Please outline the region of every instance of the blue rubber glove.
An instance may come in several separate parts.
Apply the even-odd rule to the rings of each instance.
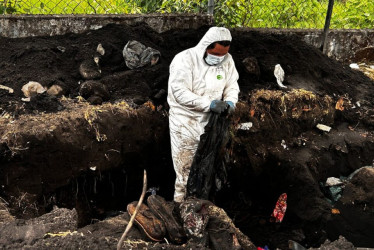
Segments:
[[[230,114],[234,113],[235,109],[235,107],[234,103],[230,101],[226,101],[226,102],[228,105],[228,114]]]
[[[219,114],[223,112],[228,106],[228,104],[224,101],[217,100],[213,100],[210,105],[210,110],[214,112]]]

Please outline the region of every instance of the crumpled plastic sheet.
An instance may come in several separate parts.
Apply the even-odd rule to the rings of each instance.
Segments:
[[[123,50],[123,56],[125,60],[126,66],[131,69],[138,68],[142,67],[148,64],[153,65],[157,63],[161,55],[160,51],[157,50],[150,47],[147,47],[143,44],[135,40],[130,40],[125,46]]]
[[[287,208],[287,195],[288,194],[284,193],[279,196],[281,197],[279,197],[275,207],[271,216],[275,221],[276,222],[281,223],[283,219]]]
[[[225,161],[225,148],[229,138],[229,130],[230,120],[225,112],[222,114],[212,113],[208,123],[205,127],[205,132],[201,135],[199,144],[191,167],[187,184],[187,197],[192,196],[200,199],[209,200],[213,194],[213,192],[220,190],[227,181],[227,171]]]

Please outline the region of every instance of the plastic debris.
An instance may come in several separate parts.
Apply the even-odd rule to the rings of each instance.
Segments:
[[[352,63],[348,66],[350,66],[350,68],[355,69],[359,69],[359,65],[356,63]]]
[[[343,184],[343,183],[339,178],[333,177],[329,177],[326,181],[325,186],[334,186]]]
[[[160,189],[157,187],[152,187],[150,188],[145,192],[150,193],[152,194],[150,195],[156,195],[158,190]]]
[[[264,247],[257,247],[257,250],[269,250],[269,247],[265,245]]]
[[[288,194],[285,193],[281,194],[276,203],[276,205],[271,216],[272,217],[271,220],[273,220],[278,223],[282,222],[283,219],[287,208],[287,195]]]
[[[6,90],[10,93],[13,93],[15,91],[11,88],[3,85],[0,85],[0,89],[2,89]]]
[[[277,84],[282,88],[287,88],[287,87],[283,85],[283,82],[285,77],[285,73],[280,64],[276,64],[278,65],[275,65],[274,74],[277,80]]]
[[[333,203],[339,200],[341,197],[344,186],[344,182],[340,179],[335,177],[329,177],[324,184],[322,183],[320,183],[320,185],[322,189],[331,203]]]
[[[130,40],[125,46],[123,50],[123,56],[125,60],[126,66],[131,69],[138,68],[142,67],[148,64],[153,65],[157,63],[161,55],[161,53],[157,50],[150,47],[146,47],[146,46],[139,42],[134,40]]]
[[[340,214],[340,210],[336,208],[332,208],[331,211],[332,214]]]
[[[250,129],[253,125],[253,123],[251,122],[247,122],[245,123],[240,123],[238,129],[239,130],[250,130]]]
[[[333,187],[329,187],[329,189],[330,195],[334,202],[338,201],[341,197],[342,191],[343,190],[342,187],[338,186],[331,186]]]
[[[96,170],[96,166],[92,166],[94,167],[90,167],[90,170],[95,171]]]
[[[330,132],[331,128],[331,127],[321,124],[317,124],[316,127],[321,130],[326,132]]]
[[[221,114],[213,113],[210,117],[208,124],[204,128],[205,132],[201,135],[200,140],[190,171],[187,183],[187,196],[192,196],[203,199],[208,200],[214,196],[216,191],[219,191],[223,185],[227,183],[227,173],[226,164],[227,162],[225,156],[226,145],[229,139],[229,131],[230,119],[226,118],[226,113]]]

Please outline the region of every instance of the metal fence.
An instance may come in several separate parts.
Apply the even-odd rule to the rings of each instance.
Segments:
[[[136,6],[130,4],[120,3],[125,1],[88,0],[4,0],[0,2],[0,14],[110,14],[131,13]]]
[[[214,2],[214,17],[216,24],[232,27],[255,27],[278,28],[313,28],[322,29],[324,25],[329,0],[218,0],[145,0],[30,0],[0,0],[0,14],[118,14],[163,13],[207,13],[210,5]],[[372,28],[374,25],[374,0],[335,0],[334,9],[331,21],[331,28]]]

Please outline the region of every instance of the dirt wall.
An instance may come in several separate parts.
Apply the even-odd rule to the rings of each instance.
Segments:
[[[19,16],[6,15],[0,16],[0,36],[13,38],[37,36],[47,36],[62,35],[70,32],[75,33],[81,33],[88,30],[96,30],[110,23],[121,24],[128,24],[144,22],[158,32],[163,32],[174,28],[187,29],[195,29],[204,25],[213,24],[212,16],[204,14],[157,14],[139,15],[134,15],[37,15],[17,15]],[[374,30],[330,30],[327,40],[327,56],[346,63],[355,62],[372,61],[374,58]],[[272,34],[297,35],[301,40],[318,48],[321,47],[322,30],[314,29],[255,29],[243,28],[243,31],[248,30],[252,30]]]

